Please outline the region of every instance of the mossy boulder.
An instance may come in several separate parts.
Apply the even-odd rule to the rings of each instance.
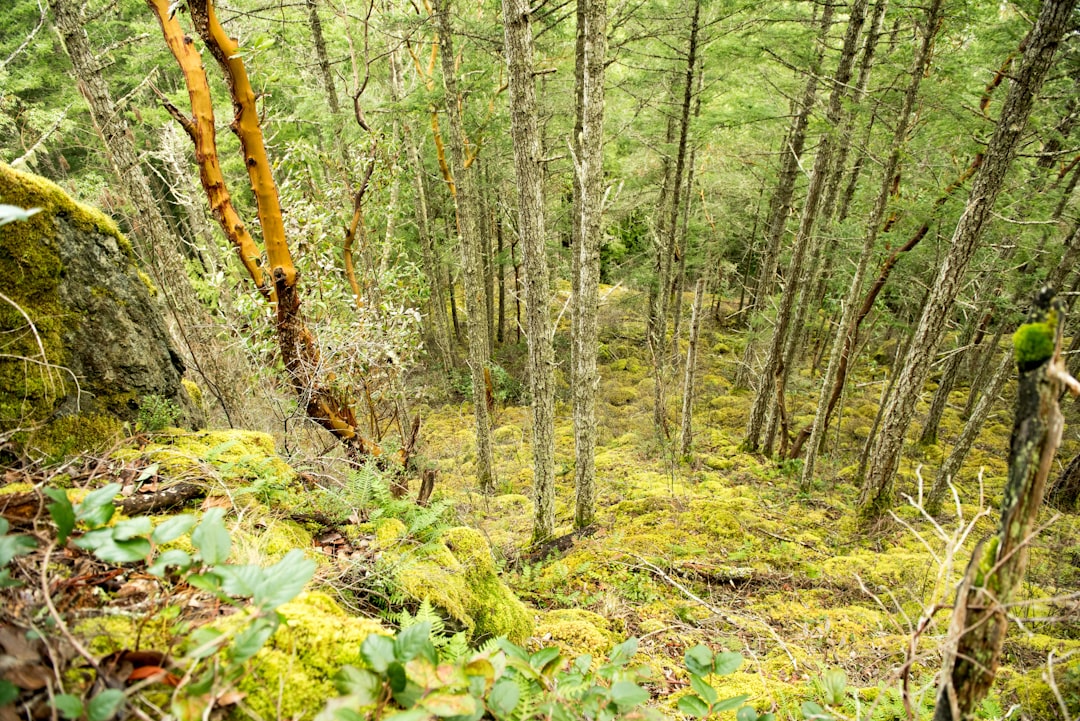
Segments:
[[[404,595],[417,601],[428,600],[465,628],[475,639],[504,636],[520,644],[533,633],[533,622],[528,609],[499,578],[490,546],[484,537],[474,529],[462,527],[448,529],[437,542],[413,546],[406,537],[404,524],[388,520],[377,527],[376,535],[380,547],[385,549],[382,560],[390,565],[397,586]]]
[[[608,621],[603,616],[583,609],[560,609],[545,613],[537,626],[535,634],[540,646],[556,646],[571,658],[586,654],[592,655],[594,659],[603,659],[618,641],[610,630]]]
[[[171,401],[184,410],[187,422],[201,422],[201,415],[180,382],[185,366],[171,344],[162,314],[136,264],[132,249],[113,221],[100,212],[76,202],[54,183],[0,163],[0,203],[40,210],[27,220],[0,225],[0,271],[7,299],[0,306],[0,431],[45,426],[61,417],[87,417],[87,428],[64,427],[65,438],[80,438],[93,448],[108,440],[119,424],[103,430],[100,416],[111,416],[120,421],[134,421],[142,398],[154,395]],[[49,457],[60,451],[77,450],[49,444],[57,436],[46,431],[35,450],[34,437],[20,436],[21,450],[36,457]]]

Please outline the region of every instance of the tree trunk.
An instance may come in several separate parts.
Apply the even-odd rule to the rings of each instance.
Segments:
[[[575,111],[578,126],[574,135],[573,224],[573,275],[576,287],[571,321],[573,421],[575,444],[575,527],[583,528],[592,524],[595,516],[596,494],[595,466],[596,426],[595,400],[599,381],[596,358],[600,239],[603,205],[604,66],[606,51],[606,33],[607,13],[606,0],[578,0]]]
[[[918,443],[925,446],[932,445],[938,441],[937,435],[940,423],[963,361],[968,351],[968,346],[972,341],[975,335],[976,325],[975,319],[971,319],[965,326],[956,347],[946,361],[924,422]]]
[[[454,195],[463,268],[466,311],[468,315],[467,329],[469,361],[472,381],[477,447],[476,465],[478,485],[483,493],[493,493],[496,485],[492,446],[491,422],[487,406],[484,373],[488,365],[483,266],[479,253],[481,240],[479,228],[480,218],[474,168],[465,168],[465,141],[460,104],[462,100],[458,92],[449,11],[449,0],[434,0],[446,99],[445,104],[448,121]]]
[[[821,196],[828,173],[836,139],[828,132],[821,140],[815,160],[795,242],[794,249],[767,359],[751,411],[744,446],[753,452],[759,448],[766,414],[770,403],[774,403],[777,382],[786,377],[783,355],[797,295],[805,257],[811,238]],[[842,101],[850,78],[857,49],[857,42],[865,17],[867,0],[855,0],[851,7],[841,55],[834,79],[834,86],[830,97],[826,120],[829,127],[836,127],[842,110]]]
[[[309,24],[316,52],[316,57],[320,75],[327,97],[328,105],[333,115],[337,115],[340,111],[340,105],[327,51],[320,17],[318,13],[318,0],[306,0]]]
[[[909,350],[901,364],[895,393],[890,401],[881,430],[876,439],[860,502],[865,516],[871,519],[880,516],[891,506],[893,477],[899,465],[901,448],[945,323],[1007,172],[1010,167],[1036,95],[1042,84],[1065,29],[1073,4],[1070,0],[1046,0],[1039,21],[1031,32],[1022,64],[1009,90],[1000,117],[986,151],[984,160],[976,175],[968,201],[930,292]]]
[[[543,199],[543,175],[533,70],[533,39],[528,0],[503,0],[503,10],[511,117],[515,172],[518,188],[518,221],[525,266],[525,290],[529,329],[528,338],[534,468],[534,503],[533,542],[543,542],[554,536],[554,362]]]
[[[977,546],[959,590],[945,647],[934,721],[966,721],[974,718],[978,707],[992,685],[999,664],[1008,622],[1008,609],[1022,583],[1028,560],[1028,545],[1037,529],[1037,517],[1042,504],[1046,480],[1061,439],[1064,423],[1057,401],[1065,389],[1080,395],[1080,383],[1066,375],[1061,357],[1061,339],[1064,323],[1064,306],[1060,301],[1052,304],[1053,291],[1045,288],[1038,294],[1028,321],[1013,335],[1019,378],[1014,425],[1010,441],[1009,470],[1003,496],[999,532],[988,543]],[[1074,3],[1047,0],[1032,35],[1032,48],[1046,47],[1046,38],[1059,40]],[[1038,83],[1039,75],[1026,73],[1035,61],[1026,57],[1017,84]],[[1032,57],[1050,59],[1052,48],[1039,51]]]
[[[696,280],[694,300],[692,305],[688,347],[684,377],[679,455],[684,458],[689,456],[692,443],[692,404],[694,393],[694,383],[705,283],[703,277]]]

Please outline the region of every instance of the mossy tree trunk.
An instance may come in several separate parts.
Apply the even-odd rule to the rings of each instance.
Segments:
[[[595,469],[596,426],[596,399],[599,376],[597,370],[597,322],[600,268],[600,239],[604,200],[603,191],[604,71],[605,66],[607,9],[606,0],[578,0],[577,23],[575,110],[573,205],[572,270],[575,296],[572,309],[571,332],[573,420],[575,444],[575,527],[582,528],[592,524],[595,514],[596,492]]]
[[[1008,606],[1023,580],[1028,560],[1028,545],[1036,531],[1037,516],[1042,504],[1046,480],[1062,436],[1064,421],[1057,401],[1066,389],[1080,396],[1080,384],[1066,373],[1061,354],[1061,339],[1064,326],[1064,304],[1053,301],[1053,291],[1047,286],[1040,291],[1027,321],[1014,335],[1015,358],[1019,374],[1018,394],[1010,446],[1008,475],[1002,501],[1000,526],[997,535],[976,549],[957,597],[946,645],[934,721],[965,721],[972,718],[993,682],[999,664],[1008,621]],[[1046,8],[1055,4],[1051,1],[1046,4],[1040,23],[1047,21]]]
[[[895,392],[888,403],[882,427],[876,438],[860,501],[864,516],[875,519],[891,507],[893,479],[900,462],[900,451],[949,313],[966,276],[966,270],[982,236],[984,228],[1014,157],[1037,94],[1042,85],[1070,18],[1074,0],[1046,0],[1039,19],[1030,34],[1022,63],[1012,82],[993,135],[988,144],[984,160],[976,175],[968,201],[935,279],[930,285],[929,294],[908,352],[900,363]]]

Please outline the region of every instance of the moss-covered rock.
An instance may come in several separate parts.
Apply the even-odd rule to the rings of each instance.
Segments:
[[[589,653],[595,659],[603,659],[617,641],[609,626],[607,619],[600,615],[583,609],[561,609],[545,613],[536,628],[535,635],[540,646],[557,646],[568,656],[572,658]]]
[[[202,420],[180,382],[184,364],[171,346],[162,315],[137,271],[131,247],[110,218],[73,200],[60,188],[46,179],[20,172],[0,163],[0,203],[41,210],[25,221],[16,221],[0,227],[0,273],[9,302],[0,303],[0,431],[44,425],[64,416],[108,414],[127,421],[135,419],[140,399],[151,394],[171,400],[187,410],[189,422]],[[44,435],[55,438],[58,433],[45,428]],[[101,436],[91,434],[93,443]]]

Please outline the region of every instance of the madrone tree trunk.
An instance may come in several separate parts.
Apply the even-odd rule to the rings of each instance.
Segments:
[[[483,267],[479,256],[480,238],[478,199],[474,167],[466,167],[465,140],[454,58],[453,42],[448,0],[435,0],[435,11],[445,93],[445,106],[448,122],[451,169],[461,255],[464,259],[463,278],[467,323],[468,356],[473,392],[477,450],[476,472],[479,488],[485,493],[494,493],[496,481],[493,458],[491,420],[486,402],[487,390],[485,374],[488,364],[488,348]]]
[[[884,413],[884,421],[874,443],[860,501],[864,516],[875,519],[891,507],[893,478],[899,465],[903,442],[941,337],[942,330],[965,277],[968,265],[981,238],[983,230],[1013,159],[1032,108],[1035,96],[1042,85],[1069,20],[1075,0],[1047,0],[1029,37],[1022,63],[1011,84],[998,122],[972,186],[969,198],[935,279],[931,284],[923,312],[908,350],[900,364],[895,390]]]
[[[540,137],[538,129],[533,67],[533,40],[528,0],[503,0],[503,9],[510,104],[511,128],[514,145],[514,162],[518,191],[518,228],[524,256],[525,293],[528,328],[529,377],[532,400],[531,406],[535,512],[533,526],[533,541],[542,542],[553,536],[555,527],[554,504],[554,363],[543,199],[543,175]]]
[[[574,156],[572,266],[576,294],[572,306],[571,335],[573,420],[575,445],[575,527],[587,527],[594,521],[596,500],[595,461],[596,433],[596,397],[599,380],[597,369],[597,321],[600,266],[600,238],[604,199],[603,194],[604,66],[606,51],[606,0],[578,0],[575,101],[577,126],[571,144]]]

